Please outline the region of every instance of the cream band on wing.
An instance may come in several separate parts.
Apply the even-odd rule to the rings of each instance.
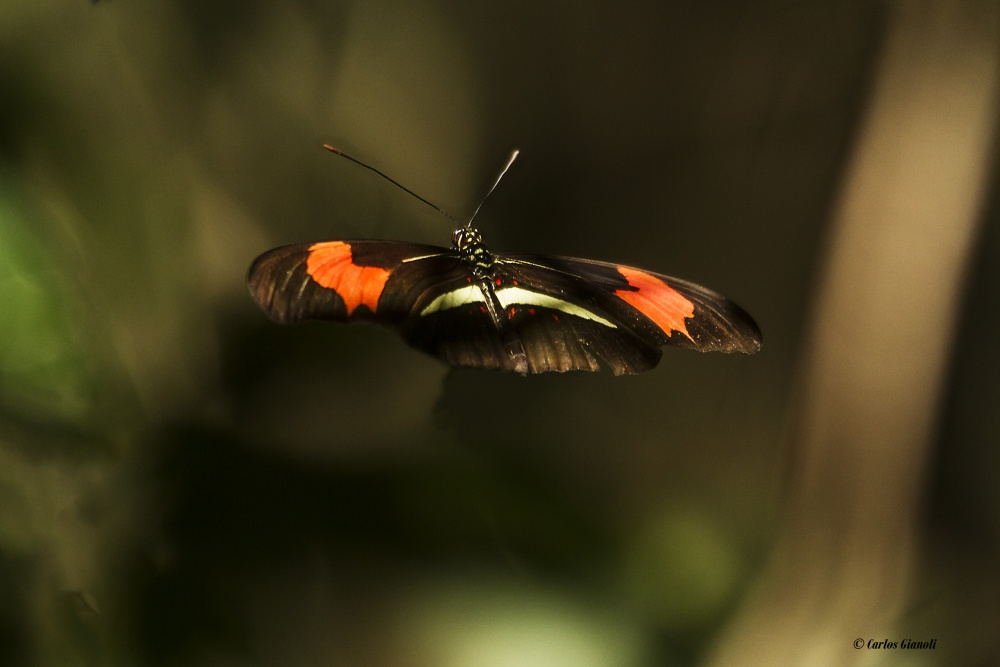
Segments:
[[[528,306],[537,306],[554,310],[599,323],[610,328],[617,328],[615,324],[591,311],[570,302],[545,294],[512,286],[495,290],[495,294],[502,307],[506,309],[513,305]],[[471,284],[438,296],[420,312],[420,316],[473,303],[485,303],[486,296],[478,285]]]
[[[475,284],[472,284],[444,293],[438,296],[434,299],[420,312],[420,316],[473,303],[485,303],[485,297],[480,287]]]
[[[591,311],[567,301],[545,294],[513,286],[496,290],[497,298],[505,308],[514,305],[538,306],[561,311],[568,314],[593,321],[611,328],[617,328],[615,324]]]

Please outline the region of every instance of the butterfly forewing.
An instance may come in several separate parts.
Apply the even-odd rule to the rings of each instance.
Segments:
[[[628,328],[655,346],[669,345],[708,351],[754,353],[760,350],[761,334],[756,323],[742,308],[718,293],[691,282],[637,268],[605,262],[567,257],[519,255],[504,257],[503,261],[515,267],[535,290],[557,289],[572,296],[573,302],[586,303],[606,313],[608,318]]]
[[[409,299],[419,297],[422,291],[439,282],[446,282],[450,277],[461,278],[465,273],[453,251],[429,245],[379,241],[347,240],[279,247],[258,257],[250,267],[248,281],[252,295],[273,320],[280,323],[291,323],[306,320],[332,320],[344,322],[365,319],[393,325],[408,316],[412,303]]]

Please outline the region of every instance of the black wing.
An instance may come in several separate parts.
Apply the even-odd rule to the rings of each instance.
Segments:
[[[482,367],[528,373],[577,370],[596,371],[606,368],[618,375],[638,373],[653,368],[662,356],[661,346],[672,345],[702,350],[756,352],[760,346],[760,332],[753,320],[743,310],[720,295],[695,284],[625,266],[570,258],[535,256],[497,256],[489,283],[480,285],[473,281],[452,283],[415,311],[400,327],[404,338],[412,345],[457,366]]]
[[[578,258],[524,255],[504,257],[503,261],[519,267],[532,267],[541,271],[534,288],[543,289],[545,284],[557,284],[575,299],[606,309],[611,317],[628,325],[653,344],[679,346],[703,351],[738,352],[753,354],[760,350],[762,337],[758,325],[746,311],[719,293],[691,282],[629,266]],[[564,281],[553,279],[553,274],[563,275]]]
[[[402,324],[401,333],[410,345],[442,359],[450,365],[505,370],[528,374],[552,371],[562,372],[574,370],[595,371],[607,368],[618,375],[643,371],[655,367],[661,356],[660,348],[629,328],[609,319],[605,311],[556,292],[557,287],[552,280],[541,280],[538,289],[530,289],[531,276],[543,277],[537,268],[505,264],[494,265],[490,282],[480,284],[475,281],[456,285],[450,291],[442,292]]]
[[[369,320],[397,329],[409,344],[454,366],[487,368],[529,373],[578,370],[595,371],[607,368],[617,375],[648,371],[660,361],[663,345],[677,345],[702,350],[756,352],[760,346],[760,332],[753,320],[743,310],[720,295],[695,284],[630,267],[588,260],[540,256],[497,256],[488,282],[475,279],[455,251],[427,245],[379,241],[337,241],[281,247],[260,256],[251,267],[248,280],[252,294],[274,321],[286,323],[309,319],[344,321]]]
[[[467,273],[452,250],[428,245],[382,241],[348,240],[283,246],[261,254],[249,268],[248,283],[252,296],[275,322],[290,323],[306,320],[331,320],[344,322],[366,320],[396,326],[408,316],[413,305],[438,284],[459,280]]]

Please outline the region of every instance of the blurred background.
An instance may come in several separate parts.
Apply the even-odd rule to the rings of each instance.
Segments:
[[[999,329],[1000,241],[994,169],[998,3],[810,1],[491,3],[428,1],[5,0],[0,18],[0,665],[666,666],[699,664],[1000,665]],[[659,368],[636,377],[577,374],[530,377],[448,369],[376,327],[321,324],[281,327],[264,317],[248,294],[244,275],[253,257],[278,244],[354,237],[449,244],[450,222],[366,171],[321,149],[325,141],[367,160],[459,218],[471,213],[512,147],[523,153],[476,219],[494,251],[564,254],[627,263],[706,284],[751,311],[764,332],[764,349],[752,358],[666,350]],[[930,650],[854,648],[855,641],[937,641]]]

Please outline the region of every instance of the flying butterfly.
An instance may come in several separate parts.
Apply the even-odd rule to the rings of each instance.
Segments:
[[[472,222],[482,203],[465,224],[370,165],[326,144],[326,149],[370,170],[457,223],[450,248],[405,242],[374,240],[340,240],[282,246],[264,253],[252,263],[247,277],[251,294],[273,321],[284,324],[307,320],[366,321],[392,328],[411,346],[454,366],[505,370],[521,373],[609,370],[616,375],[633,374],[655,368],[666,345],[705,351],[756,353],[761,347],[761,333],[756,323],[744,310],[718,293],[696,284],[642,269],[608,262],[556,256],[499,254],[489,250]],[[517,157],[516,149],[486,194],[484,202]]]

